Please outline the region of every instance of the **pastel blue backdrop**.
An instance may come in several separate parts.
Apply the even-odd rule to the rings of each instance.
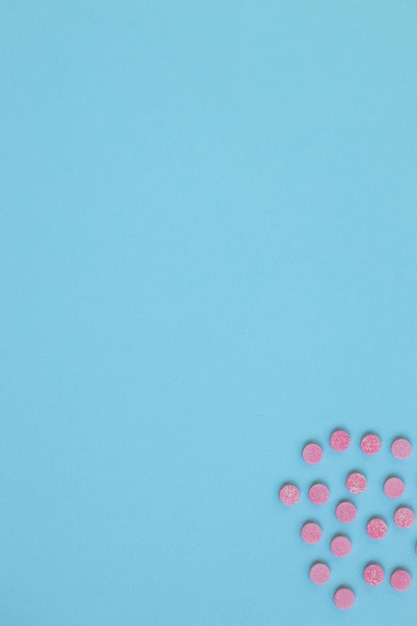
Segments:
[[[296,478],[304,490],[313,476],[331,481],[334,500],[343,492],[344,471],[359,464],[374,482],[366,506],[392,510],[380,494],[381,475],[392,471],[388,448],[391,436],[405,432],[417,445],[417,173],[417,6],[410,1],[265,1],[107,0],[99,1],[5,0],[1,13],[0,265],[1,269],[0,572],[0,622],[6,626],[250,626],[322,624],[416,623],[417,558],[413,551],[417,532],[392,533],[376,555],[390,569],[398,558],[414,573],[414,586],[405,595],[394,594],[387,583],[372,592],[359,582],[368,544],[358,524],[351,559],[333,565],[334,578],[327,588],[315,588],[306,577],[311,558],[326,553],[325,545],[307,550],[298,537],[300,522],[311,511],[304,496],[298,508],[284,510],[276,497],[283,480]],[[333,426],[349,427],[354,444],[343,460],[328,452],[321,470],[303,467],[299,454],[304,440],[315,437],[325,444]],[[385,448],[375,463],[358,455],[360,433],[372,428],[382,435]],[[344,614],[332,606],[333,587],[346,579],[357,591],[356,608]],[[417,453],[404,470],[409,504],[417,505]],[[330,505],[321,515],[328,538],[334,519]]]

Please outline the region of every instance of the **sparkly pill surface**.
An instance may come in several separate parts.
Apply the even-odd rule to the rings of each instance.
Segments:
[[[394,521],[396,525],[400,528],[405,529],[410,528],[414,524],[415,518],[414,512],[410,508],[406,507],[399,507],[395,512],[394,517]]]
[[[347,477],[346,482],[346,486],[349,491],[353,494],[361,494],[366,488],[367,484],[366,477],[362,474],[358,472],[351,472]]]
[[[323,451],[320,445],[313,443],[309,443],[303,448],[302,455],[305,462],[309,464],[316,464],[321,461],[323,455]]]
[[[310,488],[308,494],[309,498],[312,503],[317,505],[321,505],[326,503],[329,497],[330,493],[328,487],[322,483],[314,483]]]
[[[341,587],[335,592],[334,597],[334,602],[336,606],[340,609],[345,610],[350,609],[353,605],[355,601],[355,597],[354,592],[350,589],[345,587]]]
[[[310,569],[309,575],[312,582],[319,585],[324,584],[329,581],[330,575],[330,569],[325,563],[319,562],[321,563],[314,563]]]
[[[337,505],[336,510],[336,516],[339,521],[345,523],[350,523],[355,519],[356,515],[356,508],[354,504],[348,501],[342,501]]]
[[[390,580],[392,587],[397,591],[403,591],[407,590],[410,586],[412,581],[411,575],[406,570],[402,569],[396,569],[392,574]]]
[[[398,438],[394,440],[391,446],[391,453],[396,459],[403,460],[407,459],[411,455],[412,449],[412,445],[407,439],[403,438]]]
[[[380,451],[381,447],[381,441],[379,437],[375,434],[368,434],[363,437],[361,441],[360,446],[363,452],[368,455],[375,455]]]
[[[335,430],[330,437],[330,444],[332,448],[336,451],[340,452],[345,451],[349,447],[350,443],[350,437],[349,433],[343,430]]]
[[[351,543],[349,539],[345,536],[341,535],[336,535],[332,540],[330,546],[331,552],[336,556],[340,558],[347,556],[351,550]]]
[[[388,528],[386,522],[382,518],[376,517],[372,517],[368,522],[366,528],[367,534],[373,539],[378,540],[382,539],[386,535]]]
[[[375,563],[371,563],[365,567],[363,573],[363,577],[366,583],[371,586],[376,586],[382,583],[384,579],[384,571],[382,567]]]
[[[384,491],[387,496],[391,498],[396,498],[401,497],[404,491],[405,486],[403,482],[400,478],[396,477],[390,477],[385,481],[384,486]]]
[[[321,528],[318,523],[312,522],[308,522],[303,525],[301,531],[301,536],[304,541],[309,544],[314,544],[320,541],[322,536],[322,532]]]
[[[279,497],[281,501],[284,505],[289,506],[295,505],[298,501],[300,497],[300,491],[294,484],[288,483],[281,488],[279,493]]]

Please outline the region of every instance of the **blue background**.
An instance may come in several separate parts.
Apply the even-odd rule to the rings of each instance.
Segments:
[[[417,262],[416,161],[417,139],[417,8],[412,1],[323,1],[97,1],[7,0],[2,4],[0,247],[1,282],[0,569],[0,621],[7,626],[220,626],[325,624],[412,623],[417,619],[417,562],[413,553],[416,531],[391,532],[384,544],[369,545],[359,523],[352,532],[355,551],[342,563],[333,563],[334,579],[325,589],[312,586],[307,575],[310,560],[326,552],[326,545],[307,548],[298,537],[300,522],[312,512],[304,493],[312,477],[329,481],[334,501],[343,493],[344,473],[351,467],[362,466],[371,481],[366,507],[388,515],[393,507],[380,493],[382,476],[396,470],[387,450],[392,436],[403,432],[417,443]],[[390,572],[398,557],[416,575],[410,592],[396,595],[387,584],[370,591],[359,581],[366,551],[374,550]],[[327,452],[321,468],[305,467],[299,455],[305,439],[316,438],[325,444],[333,426],[349,427],[354,443],[343,458]],[[333,588],[347,578],[358,594],[355,608],[344,614],[331,605]],[[359,435],[372,428],[381,434],[385,446],[378,459],[364,459],[358,452]],[[299,507],[285,509],[276,498],[280,483],[295,478],[304,489]],[[406,465],[407,502],[416,503],[416,456]],[[321,515],[327,538],[333,533],[334,518],[330,505]]]

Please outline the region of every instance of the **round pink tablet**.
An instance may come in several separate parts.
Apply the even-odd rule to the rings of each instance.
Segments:
[[[328,499],[330,494],[329,490],[325,484],[319,483],[314,483],[310,488],[308,494],[309,498],[313,504],[320,505],[326,503]]]
[[[366,530],[368,535],[373,539],[378,540],[382,539],[386,535],[388,528],[386,522],[382,518],[374,517],[369,520],[367,524]]]
[[[391,446],[391,450],[392,454],[396,459],[403,460],[409,457],[412,451],[412,445],[407,439],[403,438],[398,438],[394,440]]]
[[[346,486],[349,491],[354,494],[361,494],[365,489],[367,484],[366,477],[362,474],[358,472],[351,472],[347,477],[346,482]]]
[[[279,496],[280,499],[283,504],[289,506],[295,505],[298,501],[300,497],[300,492],[298,488],[293,484],[287,483],[280,489]]]
[[[330,444],[332,448],[336,451],[340,452],[345,451],[349,447],[350,443],[350,437],[349,433],[343,430],[335,430],[330,437]]]
[[[325,584],[329,580],[330,576],[330,570],[328,566],[323,562],[313,564],[310,570],[309,574],[311,579],[313,583],[321,585],[321,584]]]
[[[309,544],[314,544],[320,541],[322,535],[322,531],[320,526],[316,523],[312,522],[307,522],[309,523],[304,524],[301,530],[301,536],[304,541]]]
[[[346,556],[350,553],[351,549],[351,543],[349,539],[345,536],[341,535],[336,535],[332,540],[330,545],[331,551],[334,555],[341,558]]]
[[[303,448],[302,455],[305,462],[309,464],[316,464],[322,460],[323,452],[321,446],[317,444],[313,443],[309,443]]]
[[[415,518],[414,512],[410,508],[406,507],[399,507],[395,512],[394,517],[394,521],[397,526],[403,529],[410,528],[414,524]]]
[[[340,522],[347,523],[351,522],[355,519],[356,515],[356,508],[354,504],[348,501],[342,501],[337,505],[336,510],[336,517]]]
[[[407,590],[410,586],[412,581],[411,575],[406,570],[402,569],[396,569],[392,574],[390,580],[392,586],[395,590],[399,591],[403,591]]]
[[[353,591],[349,588],[341,587],[335,592],[334,597],[334,602],[336,606],[340,609],[345,610],[350,609],[353,605],[355,601],[355,596]]]
[[[376,564],[372,563],[365,567],[363,574],[364,579],[367,584],[371,586],[376,586],[382,583],[384,579],[384,571],[382,567]]]
[[[401,497],[404,491],[405,486],[403,482],[400,478],[396,477],[390,477],[385,481],[384,486],[384,491],[387,496],[391,498],[396,498]]]
[[[381,441],[379,437],[375,434],[368,434],[363,437],[361,441],[360,446],[363,452],[368,455],[375,455],[380,451],[381,447]]]

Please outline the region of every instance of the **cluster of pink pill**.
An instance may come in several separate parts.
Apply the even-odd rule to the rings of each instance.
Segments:
[[[333,555],[339,558],[347,557],[352,547],[350,539],[341,532],[332,537],[329,547]],[[373,516],[367,521],[366,530],[368,536],[377,541],[384,538],[388,530],[388,523],[382,517]],[[372,562],[367,564],[363,571],[363,580],[372,587],[382,584],[386,573],[381,565]],[[357,512],[356,505],[349,500],[342,499],[335,508],[335,516],[340,523],[350,523],[355,519]],[[357,471],[350,471],[347,476],[345,483],[347,490],[354,495],[362,494],[366,490],[367,480],[365,475]],[[392,520],[400,529],[407,529],[414,525],[415,519],[414,511],[408,506],[399,506],[395,512]],[[308,491],[308,498],[314,504],[319,506],[326,503],[330,495],[329,488],[323,482],[313,482]],[[334,601],[337,607],[344,610],[352,607],[355,601],[354,591],[349,586],[341,586],[334,592]],[[391,587],[398,591],[404,591],[410,587],[412,580],[409,572],[401,568],[397,568],[392,571],[390,578]],[[321,585],[329,581],[331,574],[329,566],[323,562],[316,562],[310,567],[309,575],[312,582]],[[390,476],[385,479],[383,490],[386,496],[394,499],[402,496],[405,486],[403,480],[396,476]],[[406,460],[412,452],[412,444],[404,437],[398,437],[392,442],[391,453],[397,460]],[[301,529],[301,537],[308,544],[318,543],[322,537],[322,529],[318,523],[310,521],[304,524]],[[351,441],[348,431],[337,429],[330,435],[330,445],[336,452],[343,452],[349,448]],[[284,505],[291,506],[296,504],[300,497],[300,490],[294,483],[286,483],[280,488],[279,497]],[[381,440],[374,432],[363,435],[360,444],[362,452],[367,455],[376,455],[381,449]],[[302,450],[302,455],[305,462],[314,465],[320,462],[323,456],[323,448],[317,443],[307,443]]]

